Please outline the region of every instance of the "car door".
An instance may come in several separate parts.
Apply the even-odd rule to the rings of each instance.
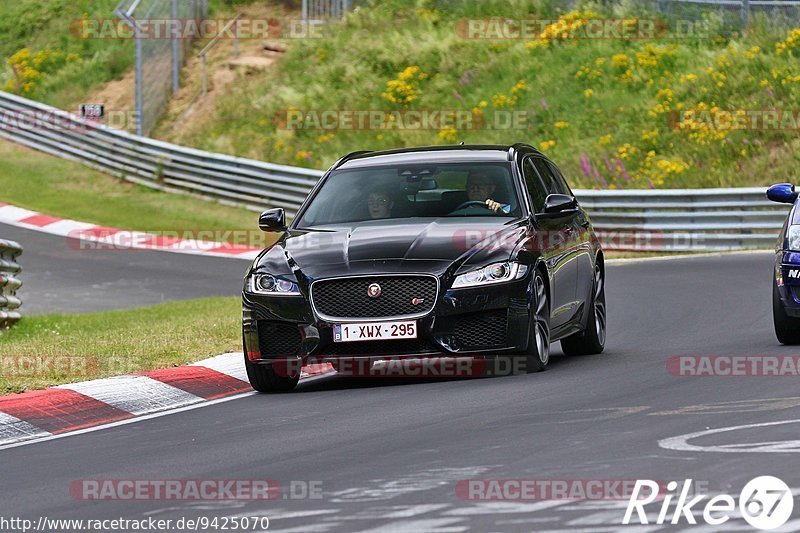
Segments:
[[[576,300],[580,306],[592,295],[594,280],[594,261],[589,231],[590,223],[585,211],[581,209],[578,215],[571,220],[573,235],[571,252],[577,254],[576,259],[577,267]],[[558,168],[552,161],[546,160],[546,164],[553,174],[557,186],[563,194],[574,196],[563,175]]]
[[[551,328],[557,328],[568,322],[575,312],[575,292],[576,264],[570,259],[568,242],[572,223],[569,219],[547,219],[539,218],[536,222],[535,244],[540,251],[551,273],[550,295],[551,303]],[[523,161],[523,173],[531,200],[533,213],[542,213],[546,197],[554,192],[554,185],[551,175],[540,172],[536,156],[528,156]]]

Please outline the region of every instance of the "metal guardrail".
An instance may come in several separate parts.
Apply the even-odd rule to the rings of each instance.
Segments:
[[[774,203],[766,199],[765,188],[728,188],[724,189],[594,190],[575,190],[583,207],[589,211],[594,226],[607,248],[622,250],[700,251],[721,251],[745,249],[766,249],[774,246],[789,209],[788,205]]]
[[[0,331],[9,327],[18,321],[21,317],[18,309],[22,304],[21,300],[17,297],[16,292],[22,284],[18,277],[23,268],[17,263],[17,259],[22,253],[23,249],[17,242],[0,239]]]
[[[92,123],[63,111],[12,94],[0,93],[0,137],[64,158],[81,162],[92,167],[136,183],[163,190],[184,192],[257,211],[270,207],[283,206],[290,216],[294,214],[312,187],[322,175],[321,171],[268,163],[193,149],[138,136]],[[768,202],[763,188],[734,188],[730,189],[634,190],[576,190],[575,194],[590,213],[594,225],[608,249],[643,249],[685,251],[710,251],[773,247],[788,207]],[[23,127],[20,117],[25,117],[29,127]],[[9,119],[19,126],[9,129]]]
[[[4,138],[59,157],[81,162],[97,169],[136,183],[163,190],[178,190],[236,205],[241,205],[256,211],[271,206],[283,206],[291,216],[321,175],[320,171],[267,163],[188,148],[135,135],[87,121],[64,111],[8,93],[0,92],[0,137]]]

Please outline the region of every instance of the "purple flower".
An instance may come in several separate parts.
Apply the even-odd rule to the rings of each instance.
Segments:
[[[599,173],[597,169],[593,164],[592,166],[592,170],[594,175],[597,180],[601,181],[602,184],[604,188],[608,188],[608,184],[607,182]]]
[[[616,158],[616,162],[623,176],[626,180],[630,182],[631,181],[631,177],[630,177],[624,164],[620,158]]]
[[[744,138],[742,142],[745,144],[748,144],[749,142],[750,141],[746,138]]]
[[[726,137],[725,141],[729,144],[733,143],[732,142],[732,139],[730,137]]]
[[[453,94],[456,99],[460,101],[462,98],[460,94],[459,94],[457,90],[453,90]]]
[[[547,103],[544,99],[541,99],[541,102],[540,102],[543,109],[547,110],[549,109],[549,105]]]
[[[766,90],[767,93],[771,98],[774,97],[774,94],[771,88],[767,87]]]
[[[758,146],[760,146],[761,143],[759,139],[754,139],[753,143]]]
[[[588,177],[592,176],[591,175],[591,170],[590,159],[586,154],[582,154],[580,158],[580,164],[582,172]]]
[[[603,157],[607,168],[611,174],[614,174],[615,172],[613,168],[607,155]]]

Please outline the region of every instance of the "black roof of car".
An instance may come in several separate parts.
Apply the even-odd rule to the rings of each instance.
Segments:
[[[429,163],[434,162],[456,162],[489,161],[501,162],[510,160],[512,148],[523,147],[535,151],[529,145],[448,145],[417,147],[378,151],[355,152],[344,157],[334,168],[350,169],[380,165],[405,164],[417,162]]]

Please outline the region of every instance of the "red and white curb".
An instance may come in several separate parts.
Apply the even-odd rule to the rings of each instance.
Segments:
[[[0,449],[23,442],[47,438],[154,414],[210,402],[253,391],[246,377],[242,353],[227,353],[189,365],[58,386],[47,389],[0,397]],[[302,367],[301,382],[335,372],[330,364],[317,364]]]
[[[0,202],[0,222],[5,224],[86,242],[86,245],[76,244],[76,248],[89,250],[96,249],[127,249],[172,252],[186,254],[236,258],[250,260],[254,259],[261,249],[233,244],[192,239],[181,239],[153,234],[105,227],[89,223],[54,217]]]

